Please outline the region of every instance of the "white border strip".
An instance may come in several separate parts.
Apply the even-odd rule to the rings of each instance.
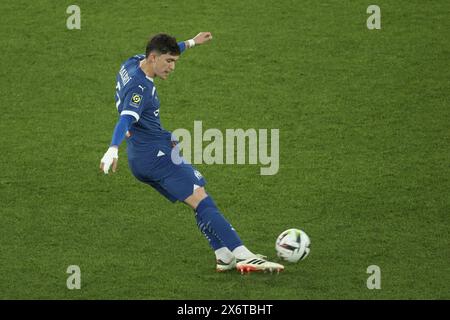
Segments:
[[[138,121],[140,117],[139,114],[135,113],[137,112],[127,110],[123,110],[125,111],[122,111],[120,115],[129,115],[133,116],[136,120],[137,121]]]

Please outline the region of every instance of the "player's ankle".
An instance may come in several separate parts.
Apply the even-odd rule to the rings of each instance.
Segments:
[[[236,258],[240,260],[245,259],[256,257],[256,255],[249,250],[243,245],[236,247],[232,252],[232,253]]]
[[[220,260],[225,263],[231,263],[235,258],[231,251],[226,247],[223,247],[216,250],[215,251],[216,260]]]

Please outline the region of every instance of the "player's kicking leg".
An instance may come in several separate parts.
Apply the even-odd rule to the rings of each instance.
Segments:
[[[216,268],[217,271],[227,271],[235,268],[241,272],[266,271],[272,272],[274,271],[278,272],[283,270],[284,266],[280,264],[268,261],[264,256],[258,255],[253,253],[244,246],[236,231],[220,212],[211,197],[205,191],[203,187],[195,189],[193,194],[183,201],[194,209],[196,213],[197,224],[202,232],[208,240],[211,246],[215,251],[217,263]]]

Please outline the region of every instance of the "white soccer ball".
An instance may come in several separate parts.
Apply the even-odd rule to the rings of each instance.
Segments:
[[[276,240],[275,247],[278,257],[286,261],[291,262],[297,262],[306,258],[310,251],[310,240],[307,234],[303,230],[292,228],[294,229],[289,229],[281,233]]]

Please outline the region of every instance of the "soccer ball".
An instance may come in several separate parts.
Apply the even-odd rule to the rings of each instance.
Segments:
[[[310,251],[310,240],[307,234],[302,230],[292,228],[294,229],[289,229],[281,233],[276,240],[275,247],[278,257],[286,261],[291,262],[297,262],[306,258]]]

